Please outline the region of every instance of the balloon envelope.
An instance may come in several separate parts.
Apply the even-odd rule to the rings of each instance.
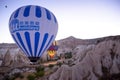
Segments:
[[[26,5],[28,6],[24,6],[19,8],[13,12],[10,18],[9,23],[9,27],[11,34],[13,38],[17,44],[23,51],[28,57],[32,62],[33,62],[40,58],[40,57],[44,52],[44,51],[48,49],[54,40],[56,36],[58,29],[58,24],[56,18],[52,12],[51,12],[47,9],[39,6],[31,5]]]
[[[57,52],[58,48],[57,42],[55,40],[50,47],[49,47],[47,51],[49,56],[51,57],[49,58],[53,58]]]
[[[49,50],[47,51],[49,56],[51,57],[49,58],[53,58],[55,56],[56,52],[55,50]]]

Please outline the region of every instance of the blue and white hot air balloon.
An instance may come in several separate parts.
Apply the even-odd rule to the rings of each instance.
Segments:
[[[15,11],[12,14],[9,21],[9,27],[11,34],[13,38],[17,44],[27,56],[30,60],[32,62],[36,62],[41,56],[50,46],[54,40],[56,36],[58,29],[58,24],[56,18],[52,12],[51,12],[47,9],[39,6],[31,5],[26,5],[28,6],[24,6],[19,8]]]

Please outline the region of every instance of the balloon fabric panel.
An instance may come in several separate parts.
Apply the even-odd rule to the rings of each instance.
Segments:
[[[52,50],[48,50],[48,53],[51,59],[52,58],[55,56],[56,51]]]
[[[40,18],[41,16],[41,11],[40,7],[36,6],[36,17]]]
[[[35,56],[37,56],[37,52],[39,41],[40,37],[40,33],[38,32],[35,33],[35,39],[34,37],[35,41],[34,44],[35,42],[34,49],[35,47],[34,52]]]
[[[27,6],[25,9],[24,13],[24,17],[28,17],[30,12],[30,7],[32,6]]]

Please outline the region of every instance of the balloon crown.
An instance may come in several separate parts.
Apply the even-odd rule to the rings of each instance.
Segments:
[[[11,23],[10,22],[11,30],[12,33],[17,31],[30,30],[34,30],[39,31],[40,28],[39,27],[40,22],[39,21],[35,21],[33,20],[34,18],[41,19],[42,17],[42,15],[45,15],[42,13],[45,13],[46,16],[43,16],[46,17],[47,20],[51,20],[55,22],[56,24],[57,22],[56,17],[54,16],[52,12],[51,12],[47,9],[39,6],[29,5],[25,6],[24,6],[17,9],[13,14],[10,19]],[[31,19],[32,17],[32,20],[29,21],[24,18],[28,18]],[[23,18],[22,20],[16,19],[20,17]]]

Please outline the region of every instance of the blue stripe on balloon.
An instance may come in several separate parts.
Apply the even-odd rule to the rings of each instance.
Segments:
[[[26,53],[22,48],[18,42],[13,34],[12,33],[13,38],[17,44],[20,48],[20,50],[21,48],[26,55],[28,55]]]
[[[26,17],[28,17],[30,12],[30,7],[32,6],[27,6],[24,11],[24,12],[23,16]]]
[[[41,16],[41,8],[38,6],[36,6],[36,17],[40,18]]]
[[[19,41],[19,42],[23,48],[27,53],[28,56],[31,56],[28,52],[22,40],[20,33],[17,32],[16,34]]]
[[[52,35],[50,39],[49,40],[49,41],[44,49],[42,53],[46,51],[45,50],[49,48],[50,46],[51,41],[54,39],[54,35]]]
[[[47,17],[48,20],[51,20],[51,16],[50,11],[49,11],[46,9],[45,8]]]
[[[35,42],[34,49],[34,56],[38,57],[37,56],[37,51],[40,38],[40,34],[41,33],[37,32],[35,34],[35,40],[34,44]]]
[[[20,7],[15,13],[14,18],[17,18],[20,10]]]
[[[32,51],[31,45],[30,34],[29,32],[25,32],[24,34],[26,39],[27,45],[29,49],[31,56],[33,56]]]
[[[55,23],[57,23],[56,17],[53,15]]]
[[[41,51],[42,51],[44,47],[48,37],[48,33],[45,33],[42,43],[40,50],[38,54],[38,56],[41,55]]]

